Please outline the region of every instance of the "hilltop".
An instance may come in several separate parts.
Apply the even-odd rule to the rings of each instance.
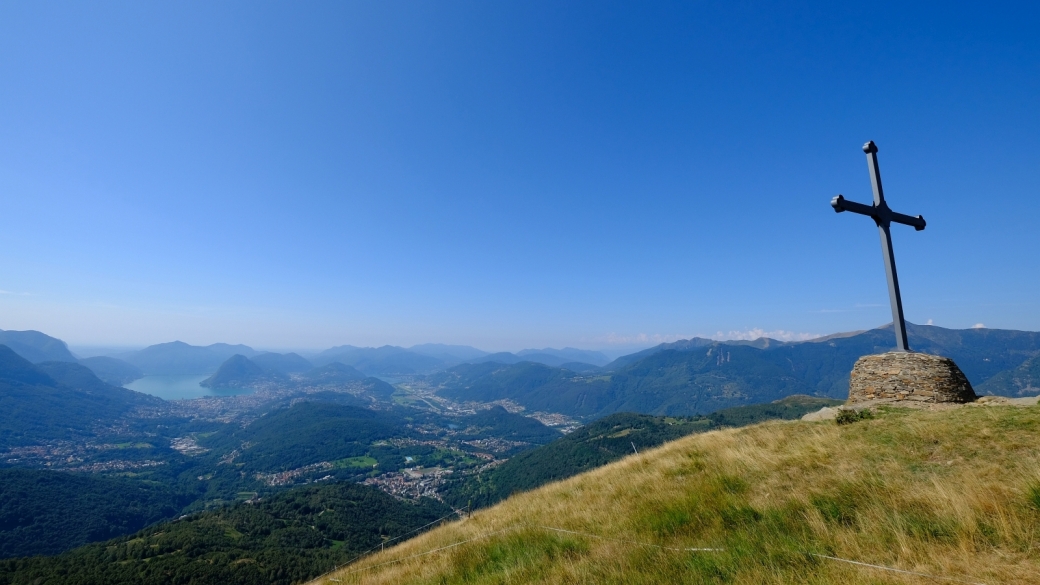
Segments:
[[[279,372],[264,369],[245,356],[239,354],[235,354],[222,363],[215,373],[198,384],[204,387],[236,387],[247,386],[269,380],[281,380],[287,378]]]
[[[1040,563],[1033,551],[1040,519],[1040,482],[1035,471],[1040,465],[1040,409],[987,406],[930,412],[884,409],[875,418],[843,426],[828,422],[774,422],[689,436],[581,475],[516,496],[463,520],[446,525],[313,583],[653,583],[676,582],[731,583],[924,583],[932,580],[856,564],[851,561],[977,583],[1040,582]]]

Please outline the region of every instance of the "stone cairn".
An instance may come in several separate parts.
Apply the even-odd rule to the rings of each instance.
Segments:
[[[890,352],[882,354],[863,356],[856,362],[851,374],[848,406],[863,407],[881,403],[901,403],[907,406],[923,406],[942,403],[963,403],[975,401],[977,397],[968,380],[952,359],[923,353],[903,352]]]

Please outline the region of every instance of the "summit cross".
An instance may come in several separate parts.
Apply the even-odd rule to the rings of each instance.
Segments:
[[[910,352],[907,337],[889,225],[893,222],[912,226],[918,231],[925,230],[926,222],[922,216],[913,217],[892,211],[888,206],[884,197],[877,158],[878,149],[873,141],[869,141],[862,148],[866,155],[873,192],[873,206],[845,200],[841,193],[832,199],[831,205],[837,213],[849,211],[871,217],[878,226],[887,279],[897,345],[896,351]]]

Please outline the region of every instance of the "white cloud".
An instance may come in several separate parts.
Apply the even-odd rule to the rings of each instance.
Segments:
[[[768,331],[761,328],[752,328],[745,330],[734,330],[727,332],[719,331],[712,335],[700,333],[690,334],[650,334],[642,333],[630,335],[623,335],[612,332],[603,336],[581,340],[585,342],[600,343],[619,346],[654,345],[673,342],[697,337],[708,338],[721,341],[730,340],[754,340],[762,337],[766,337],[783,341],[805,341],[821,337],[821,334],[776,330]]]
[[[933,320],[934,319],[928,319],[926,323],[926,325],[930,325],[928,326],[934,325]]]
[[[805,341],[821,337],[821,334],[813,333],[795,332],[783,330],[777,330],[769,331],[759,328],[754,328],[741,331],[731,331],[727,333],[720,331],[710,338],[720,340],[754,340],[759,338],[766,337],[783,341]]]
[[[971,327],[974,329],[981,329],[985,328],[985,325],[982,323],[978,323],[974,325]]]
[[[651,334],[641,333],[633,335],[622,335],[612,332],[608,334],[582,341],[602,343],[613,345],[653,345],[677,341],[683,339],[688,339],[697,335],[661,334]]]

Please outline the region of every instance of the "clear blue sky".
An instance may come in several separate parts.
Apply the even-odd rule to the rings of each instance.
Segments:
[[[0,329],[39,329],[75,344],[145,344],[179,339],[193,343],[236,342],[275,348],[441,342],[470,344],[490,350],[548,346],[619,347],[696,335],[745,335],[757,329],[790,338],[877,326],[891,320],[876,229],[865,217],[834,214],[827,203],[837,192],[862,202],[871,198],[862,143],[876,140],[887,197],[896,210],[928,219],[926,232],[897,225],[893,235],[908,320],[951,327],[1040,328],[1040,12],[1034,4],[548,2],[6,2],[0,3],[0,311]]]

